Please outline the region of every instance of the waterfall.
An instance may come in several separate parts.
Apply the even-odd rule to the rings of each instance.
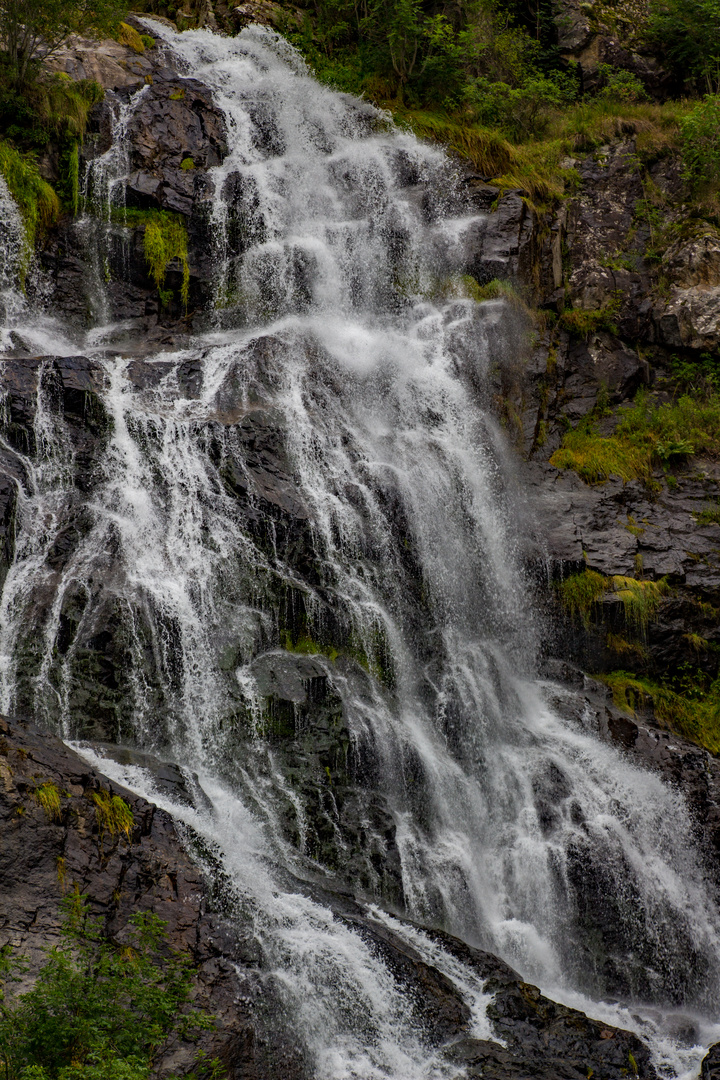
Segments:
[[[457,1071],[424,1036],[422,1021],[380,957],[298,881],[350,886],[462,989],[478,1038],[492,1038],[482,981],[425,934],[386,913],[391,909],[502,956],[545,990],[600,1017],[642,1030],[668,1076],[691,1075],[701,1050],[672,1044],[664,1020],[681,1007],[709,1033],[720,986],[720,924],[681,794],[627,761],[555,706],[559,691],[534,675],[539,630],[522,561],[522,523],[505,436],[489,409],[494,371],[523,346],[523,315],[503,300],[477,301],[465,275],[469,239],[480,226],[447,157],[396,128],[371,106],[316,84],[292,48],[271,32],[252,26],[233,39],[193,30],[180,34],[152,23],[181,66],[211,87],[227,121],[229,154],[210,174],[215,189],[207,208],[216,264],[215,302],[202,333],[173,352],[118,355],[96,348],[98,327],[49,353],[85,352],[96,404],[96,459],[90,469],[55,408],[58,375],[48,359],[36,368],[35,446],[0,441],[19,466],[16,549],[0,601],[0,672],[3,711],[33,714],[100,760],[86,739],[109,738],[158,752],[196,770],[212,810],[171,804],[143,770],[100,759],[101,769],[166,807],[218,850],[238,901],[246,907],[289,1016],[319,1079],[452,1077]],[[116,154],[95,169],[95,188],[116,191],[127,162]],[[99,650],[115,659],[113,672],[97,671]],[[126,124],[133,98],[116,121]]]

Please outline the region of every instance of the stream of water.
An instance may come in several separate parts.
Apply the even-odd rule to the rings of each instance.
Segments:
[[[29,311],[8,283],[8,264],[21,256],[10,226],[0,284],[7,295],[5,348],[19,332],[31,352],[92,355],[103,379],[100,397],[111,422],[89,495],[77,490],[75,451],[38,378],[35,453],[3,445],[21,465],[15,556],[0,599],[0,702],[3,712],[32,712],[73,740],[86,737],[88,647],[112,623],[123,642],[125,674],[115,736],[196,769],[213,812],[169,804],[144,771],[101,761],[104,771],[168,808],[221,850],[227,871],[254,914],[257,932],[319,1079],[452,1077],[454,1069],[427,1048],[420,1021],[379,957],[320,903],[287,889],[279,869],[361,883],[361,893],[387,899],[387,836],[370,814],[357,844],[329,789],[316,799],[285,754],[267,713],[268,685],[284,685],[297,722],[313,723],[307,680],[323,690],[343,731],[356,785],[377,792],[392,830],[395,862],[393,903],[417,922],[438,926],[503,957],[551,996],[644,1035],[667,1076],[695,1076],[704,1045],[719,1037],[720,917],[709,894],[682,796],[555,711],[553,693],[534,677],[537,630],[522,561],[522,524],[506,442],[488,407],[493,371],[523,331],[510,304],[474,300],[461,274],[467,238],[478,225],[443,154],[396,130],[375,109],[317,84],[282,38],[255,26],[232,39],[197,30],[178,34],[154,27],[185,70],[211,87],[227,121],[229,154],[211,173],[215,191],[210,212],[217,270],[214,309],[205,331],[179,350],[147,355],[110,348],[100,279],[90,331],[59,328],[47,312]],[[396,930],[462,988],[478,1038],[491,1038],[482,984],[430,939],[396,921]],[[106,203],[122,198],[126,162],[116,144],[90,177]],[[65,561],[53,556],[60,535],[81,516]],[[674,1037],[678,1012],[692,1017],[696,1039]],[[116,116],[126,125],[133,99]]]

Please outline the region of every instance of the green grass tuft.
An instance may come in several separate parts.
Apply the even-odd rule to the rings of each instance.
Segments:
[[[105,832],[109,832],[112,837],[123,833],[129,840],[134,822],[133,814],[127,803],[120,797],[105,791],[92,792],[92,799],[95,804],[96,814],[101,839]]]
[[[675,402],[656,405],[649,395],[639,391],[633,407],[624,411],[623,417],[614,434],[606,437],[599,435],[587,419],[564,436],[561,448],[552,455],[550,462],[557,467],[573,469],[587,483],[602,482],[614,474],[624,480],[641,479],[651,487],[653,466],[673,464],[698,453],[706,453],[712,456],[720,456],[720,393],[715,391],[701,398],[684,395]]]
[[[34,790],[33,796],[37,802],[43,809],[49,821],[59,822],[61,819],[61,813],[60,792],[56,785],[50,781],[40,786]]]
[[[596,676],[610,687],[616,707],[633,716],[639,711],[651,709],[662,724],[682,736],[704,747],[714,754],[720,754],[720,680],[716,680],[705,692],[695,696],[680,694],[647,678],[621,670]]]

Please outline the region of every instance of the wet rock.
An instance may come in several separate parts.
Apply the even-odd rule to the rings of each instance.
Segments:
[[[698,350],[713,350],[720,347],[720,286],[712,287],[698,285],[687,289],[675,290],[667,303],[656,306],[655,317],[659,340],[668,346],[688,348]]]
[[[258,970],[257,963],[242,960],[252,954],[243,938],[252,931],[222,917],[222,875],[218,873],[211,887],[181,841],[170,816],[107,780],[60,741],[28,724],[0,720],[0,831],[0,940],[29,957],[28,980],[45,960],[45,950],[58,942],[62,896],[75,887],[87,895],[92,913],[101,919],[103,930],[113,940],[123,941],[131,914],[139,910],[152,911],[166,922],[170,945],[192,959],[195,973],[194,1003],[215,1014],[215,1030],[202,1035],[197,1047],[181,1042],[167,1047],[159,1069],[182,1073],[189,1068],[198,1047],[212,1056],[220,1056],[231,1078],[255,1080],[271,1075],[296,1080],[307,1076],[301,1054],[286,1031],[279,1004],[269,1025],[264,1018],[273,1008],[272,982]],[[100,834],[91,793],[107,789],[125,799],[133,814],[134,824],[130,836]],[[42,783],[54,783],[60,793],[60,818],[51,820],[32,794]]]
[[[716,1044],[711,1047],[701,1063],[701,1069],[700,1074],[701,1080],[720,1080],[720,1044]]]
[[[155,206],[191,216],[196,199],[208,196],[202,171],[220,163],[227,152],[224,117],[214,104],[209,88],[198,81],[163,72],[156,74],[152,86],[148,87],[128,126],[128,137],[131,147],[131,163],[135,170],[128,180],[127,189],[130,202],[142,207]]]

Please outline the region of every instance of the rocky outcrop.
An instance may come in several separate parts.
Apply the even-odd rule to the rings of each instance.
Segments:
[[[232,885],[215,865],[207,875],[198,864],[213,857],[188,831],[180,832],[169,815],[109,781],[58,740],[27,724],[0,719],[0,942],[27,955],[26,986],[42,963],[45,951],[59,940],[61,898],[76,887],[83,892],[109,939],[122,943],[131,913],[150,910],[166,922],[170,946],[191,958],[194,974],[194,1004],[213,1012],[216,1027],[193,1045],[177,1040],[163,1055],[158,1075],[186,1073],[198,1048],[220,1059],[228,1080],[257,1080],[274,1077],[290,1080],[310,1080],[314,1070],[286,1028],[290,1018],[279,999],[250,919],[224,917],[223,909],[232,895]],[[298,887],[316,896],[381,955],[416,1010],[428,1047],[449,1056],[464,1077],[536,1077],[540,1080],[582,1080],[589,1070],[610,1080],[625,1078],[630,1054],[644,1080],[655,1078],[648,1051],[635,1035],[589,1019],[579,1012],[548,1000],[502,961],[440,932],[430,932],[440,947],[476,972],[493,998],[488,1014],[498,1042],[470,1037],[470,1010],[455,983],[426,961],[407,940],[351,898],[298,881]],[[187,803],[202,797],[193,778],[176,767],[128,752],[132,761],[156,772],[159,785]],[[133,824],[128,836],[101,829],[92,795],[102,791],[121,796],[133,812]],[[50,784],[58,791],[60,810],[47,812],[36,793]]]
[[[583,89],[595,89],[600,83],[600,66],[605,64],[632,72],[653,96],[660,97],[667,95],[672,80],[653,54],[643,32],[649,13],[648,0],[621,0],[615,3],[597,0],[593,3],[585,3],[578,0],[553,0],[552,6],[559,50],[567,60],[577,65],[581,73]]]

